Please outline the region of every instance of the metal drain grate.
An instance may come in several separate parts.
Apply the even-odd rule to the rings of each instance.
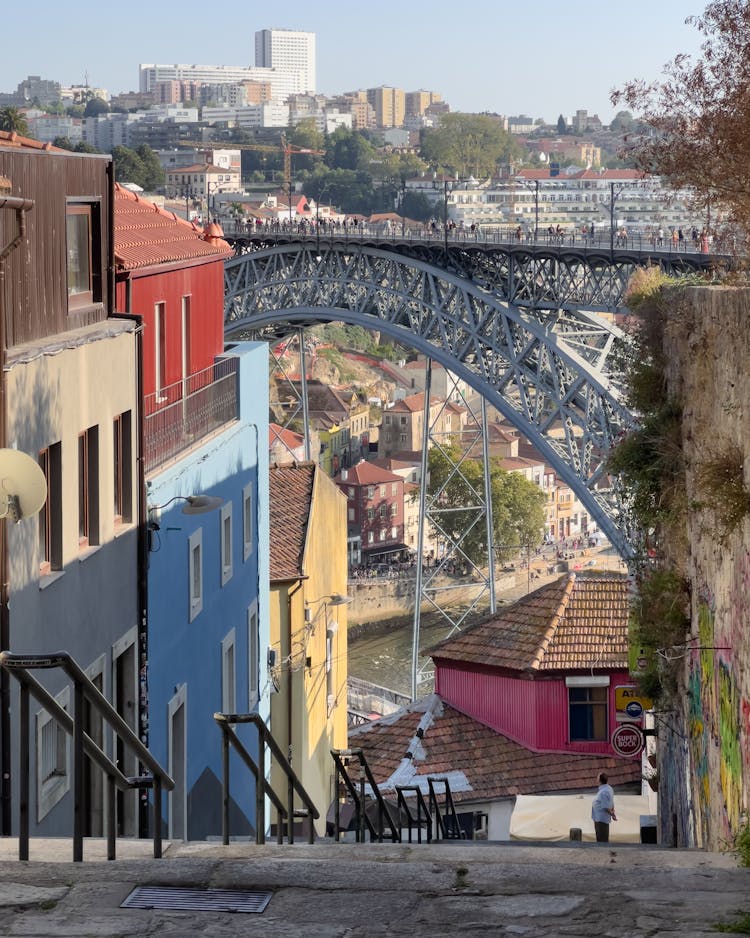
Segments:
[[[123,902],[121,908],[238,912],[243,913],[262,913],[266,908],[272,896],[271,892],[256,892],[244,890],[199,889],[165,886],[135,887]]]

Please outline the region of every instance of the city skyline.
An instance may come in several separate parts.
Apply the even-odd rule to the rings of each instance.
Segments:
[[[659,79],[664,65],[680,52],[694,54],[702,39],[695,27],[685,25],[685,18],[703,12],[706,0],[632,0],[628,10],[616,13],[578,0],[543,0],[535,5],[533,23],[506,0],[480,0],[460,8],[441,0],[428,4],[398,4],[393,0],[383,0],[368,18],[352,22],[351,5],[334,0],[313,9],[297,0],[284,4],[283,21],[269,21],[268,11],[242,12],[209,28],[204,6],[188,0],[176,18],[171,10],[132,0],[124,21],[121,10],[95,5],[93,0],[78,0],[74,8],[44,0],[30,0],[24,7],[25,18],[34,23],[34,43],[13,43],[0,61],[0,92],[11,92],[30,74],[65,84],[86,84],[116,93],[138,89],[138,64],[192,63],[241,66],[255,64],[255,31],[275,27],[315,32],[317,39],[317,92],[330,95],[361,88],[389,85],[409,90],[425,89],[438,92],[454,111],[494,112],[508,115],[523,114],[553,122],[561,112],[569,117],[580,107],[608,122],[616,111],[609,102],[610,92],[632,78]],[[60,42],[62,35],[78,37],[75,42]]]

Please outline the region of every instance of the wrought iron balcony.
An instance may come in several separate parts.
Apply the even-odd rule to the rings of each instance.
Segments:
[[[146,396],[144,402],[145,428],[145,471],[149,472],[193,446],[222,425],[238,418],[238,382],[236,358],[219,359],[210,367]]]

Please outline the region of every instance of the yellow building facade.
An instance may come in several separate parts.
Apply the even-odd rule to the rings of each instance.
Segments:
[[[311,463],[270,468],[271,533],[271,676],[274,692],[271,696],[271,731],[319,813],[314,830],[319,837],[325,833],[326,812],[333,799],[333,762],[330,749],[347,748],[347,613],[346,498],[319,467]],[[270,779],[275,792],[286,802],[286,780],[275,766]],[[295,798],[295,808],[303,807],[300,799]]]

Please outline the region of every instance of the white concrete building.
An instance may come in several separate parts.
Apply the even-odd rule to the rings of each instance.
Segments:
[[[233,84],[247,81],[267,82],[271,85],[273,100],[282,102],[290,95],[302,92],[303,73],[298,71],[285,71],[281,69],[270,68],[178,64],[139,64],[139,91],[144,92],[151,92],[159,81],[179,81],[215,84]]]
[[[289,107],[283,104],[261,104],[238,108],[230,108],[222,107],[202,109],[202,121],[212,124],[219,122],[229,122],[238,127],[287,127],[289,123]]]
[[[300,92],[314,94],[316,86],[316,33],[281,28],[262,29],[255,33],[255,63],[256,67],[298,74],[300,77]]]

